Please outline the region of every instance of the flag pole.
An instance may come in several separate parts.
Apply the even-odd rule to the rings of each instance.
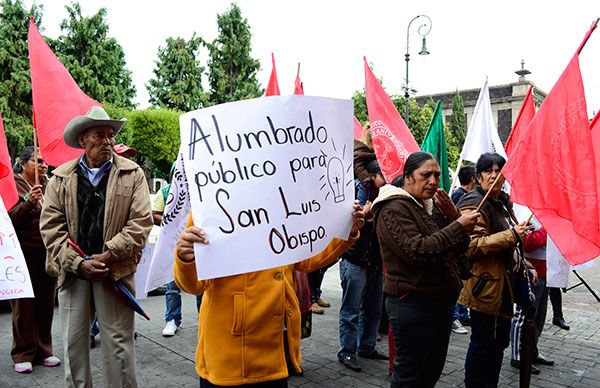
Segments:
[[[33,131],[34,152],[34,158],[35,170],[34,181],[35,185],[39,185],[38,161],[38,145],[37,134],[37,130],[34,126]]]
[[[481,209],[488,197],[489,197],[490,193],[492,190],[496,185],[500,178],[500,177],[504,176],[500,172],[497,177],[492,184],[492,185],[488,190],[481,202],[476,209],[475,212],[480,212]]]
[[[592,33],[596,28],[599,20],[600,20],[600,18],[597,18],[592,24],[589,31],[586,34],[582,42],[578,48],[576,52],[576,55],[579,55],[583,48],[587,42]]]
[[[297,77],[299,77],[300,69],[300,67],[301,63],[299,62],[298,61],[297,70]]]

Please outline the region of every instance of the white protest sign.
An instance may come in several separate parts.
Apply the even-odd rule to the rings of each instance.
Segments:
[[[350,234],[352,205],[354,198],[353,171],[353,109],[351,101],[309,96],[272,96],[223,104],[191,112],[180,116],[181,142],[185,146],[183,155],[191,202],[194,224],[204,229],[210,245],[195,245],[196,265],[199,279],[214,278],[266,269],[289,264],[314,256],[323,250],[335,236],[346,240]]]
[[[22,250],[13,226],[5,207],[4,201],[0,200],[0,300],[3,300],[34,297],[30,276],[28,270]]]
[[[160,227],[154,225],[148,237],[147,242],[142,251],[142,255],[136,269],[135,278],[135,294],[136,299],[144,299],[148,296],[145,288],[147,282],[151,261],[155,246],[157,242],[160,231]]]
[[[170,184],[169,193],[166,200],[161,223],[160,233],[157,239],[157,243],[150,260],[150,264],[144,289],[146,293],[172,281],[173,281],[174,251],[177,239],[179,235],[185,228],[186,223],[191,208],[190,206],[189,191],[184,169],[181,147]],[[161,191],[156,195],[162,195]]]

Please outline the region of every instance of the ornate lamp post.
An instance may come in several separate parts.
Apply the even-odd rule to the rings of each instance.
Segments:
[[[406,72],[405,85],[403,89],[405,90],[405,108],[406,106],[405,114],[406,121],[407,127],[409,124],[409,102],[410,92],[416,93],[416,90],[409,88],[409,62],[410,58],[409,47],[409,38],[410,28],[413,22],[421,17],[423,23],[419,26],[417,32],[422,38],[422,48],[418,55],[428,55],[429,53],[426,46],[426,37],[429,33],[431,29],[432,25],[431,20],[427,15],[418,15],[411,20],[407,28],[407,38],[405,59],[406,63]]]

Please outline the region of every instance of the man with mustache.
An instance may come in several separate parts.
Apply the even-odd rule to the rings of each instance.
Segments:
[[[124,125],[125,120],[112,120],[101,107],[93,106],[85,116],[77,116],[68,123],[64,132],[64,139],[67,145],[85,150],[84,155],[57,168],[48,184],[39,227],[48,252],[48,259],[57,262],[59,269],[58,277],[60,316],[63,331],[65,378],[65,387],[92,387],[89,328],[92,315],[96,313],[100,324],[101,344],[103,359],[104,385],[114,387],[137,387],[134,351],[134,311],[119,299],[110,281],[120,280],[134,293],[134,274],[152,224],[149,191],[143,171],[137,164],[114,153],[115,136]],[[89,256],[82,258],[67,242],[69,237]]]

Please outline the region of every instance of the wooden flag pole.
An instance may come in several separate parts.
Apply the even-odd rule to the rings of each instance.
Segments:
[[[479,212],[487,199],[488,198],[491,191],[496,185],[500,178],[500,177],[504,176],[500,172],[497,177],[494,181],[492,185],[488,190],[481,202],[476,209],[475,212]]]
[[[526,224],[529,224],[531,221],[534,215],[532,212],[531,214],[526,221],[525,225]]]
[[[300,69],[300,62],[298,62],[297,69],[297,77],[299,77]]]
[[[34,153],[35,173],[34,178],[35,176],[35,185],[39,185],[38,161],[38,143],[37,134],[37,130],[34,126],[33,131]]]

